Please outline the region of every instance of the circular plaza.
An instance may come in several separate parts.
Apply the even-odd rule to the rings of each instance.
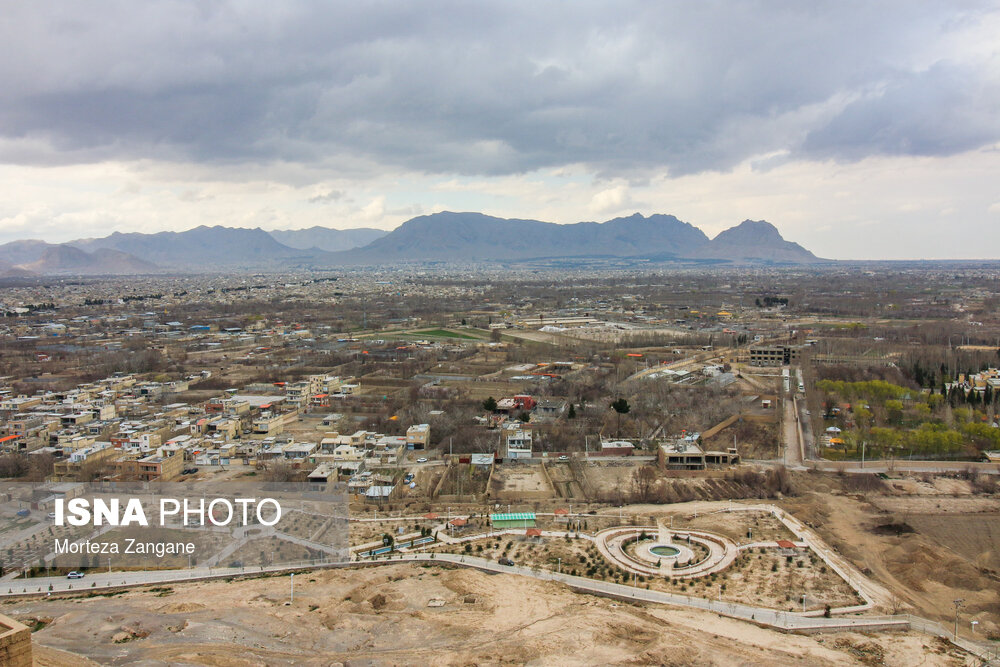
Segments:
[[[640,575],[679,578],[691,578],[705,576],[725,569],[735,558],[738,551],[737,545],[724,536],[700,530],[673,530],[662,527],[646,526],[618,526],[597,533],[596,542],[599,550],[606,559],[625,571]]]

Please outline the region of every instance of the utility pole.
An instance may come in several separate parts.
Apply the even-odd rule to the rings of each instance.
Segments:
[[[964,605],[964,598],[960,598],[953,601],[955,608],[954,633],[954,638],[957,639],[958,626],[959,612],[960,608]]]
[[[290,574],[290,602],[294,603],[294,576],[294,572]]]

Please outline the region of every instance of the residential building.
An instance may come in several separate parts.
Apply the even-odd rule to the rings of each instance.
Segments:
[[[136,459],[125,459],[117,461],[116,468],[118,477],[122,480],[151,481],[157,480],[162,481],[171,481],[179,477],[183,469],[184,461],[183,456],[178,454],[173,456],[164,456],[152,455]]]
[[[532,444],[533,438],[531,430],[517,427],[517,425],[513,425],[505,429],[505,448],[506,454],[504,458],[512,460],[532,458]]]
[[[408,428],[406,434],[406,448],[412,450],[422,450],[427,448],[430,443],[430,428],[429,424],[415,424]]]

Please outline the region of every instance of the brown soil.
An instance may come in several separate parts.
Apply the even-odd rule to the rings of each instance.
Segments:
[[[802,520],[813,525],[825,540],[864,572],[889,588],[896,597],[888,612],[909,610],[950,625],[954,618],[954,599],[965,598],[961,616],[963,633],[969,637],[969,621],[978,619],[980,636],[1000,633],[1000,531],[997,527],[998,513],[985,511],[996,506],[996,499],[974,497],[880,496],[809,494],[783,502],[783,506]],[[883,529],[887,526],[902,525],[912,528],[912,532]]]
[[[136,590],[117,597],[21,601],[3,610],[14,615],[47,614],[56,620],[34,635],[38,664],[56,666],[85,664],[79,655],[105,665],[156,663],[241,666],[254,665],[412,664],[467,665],[524,664],[803,665],[859,665],[878,655],[886,665],[960,665],[962,660],[924,636],[909,634],[865,636],[854,634],[803,636],[784,634],[697,611],[633,605],[575,593],[561,585],[508,575],[492,575],[468,570],[398,565],[360,570],[315,573],[296,577],[296,601],[288,606],[288,577],[175,585],[177,600],[213,600],[205,608],[169,607],[154,593]],[[124,633],[132,637],[122,644],[113,641]],[[433,600],[442,600],[441,606],[427,606]]]

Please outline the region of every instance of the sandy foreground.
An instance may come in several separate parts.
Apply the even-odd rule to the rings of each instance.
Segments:
[[[2,605],[3,613],[25,620],[38,619],[49,624],[34,634],[36,665],[198,664],[233,667],[248,665],[392,665],[409,664],[462,665],[478,664],[585,665],[632,664],[695,665],[963,665],[964,657],[942,641],[916,633],[795,635],[777,632],[703,612],[627,604],[571,591],[563,585],[509,575],[493,575],[471,570],[402,565],[297,574],[295,602],[289,605],[289,577],[198,583],[139,589],[111,597],[18,601]]]

